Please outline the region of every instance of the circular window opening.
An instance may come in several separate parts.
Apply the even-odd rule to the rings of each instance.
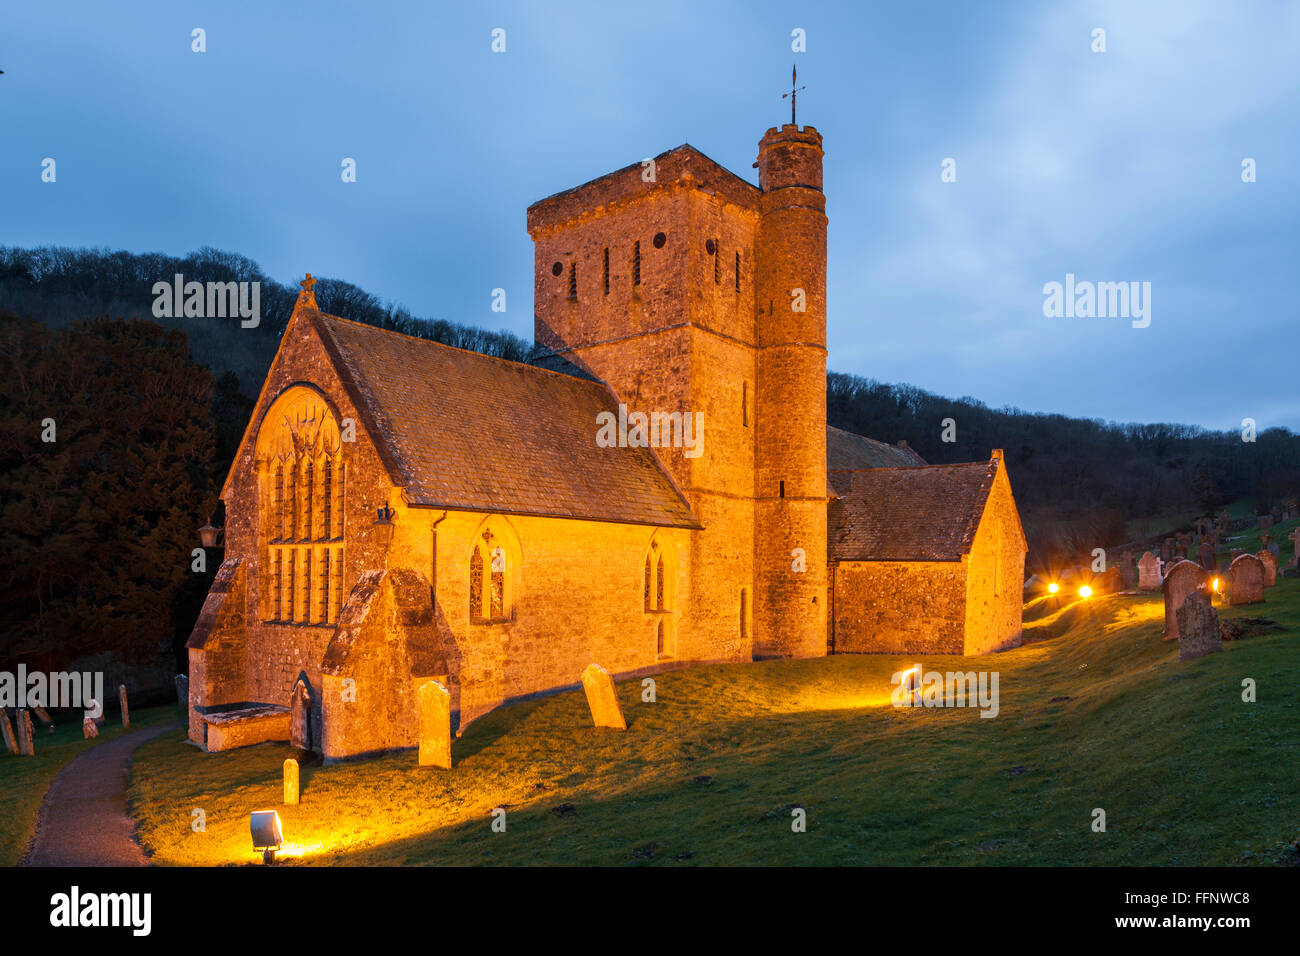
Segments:
[[[714,255],[716,252],[716,245],[713,239],[706,240],[706,252],[710,255]]]
[[[662,232],[658,232],[653,239],[653,246],[658,249],[663,248],[666,243],[666,235]]]
[[[558,277],[562,274],[563,270],[562,262],[556,261],[553,265],[551,269],[553,276]]]

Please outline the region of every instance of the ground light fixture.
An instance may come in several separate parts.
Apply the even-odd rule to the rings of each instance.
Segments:
[[[1049,594],[1056,594],[1060,589],[1059,584],[1055,582],[1051,582],[1048,586],[1048,590]]]
[[[254,851],[263,853],[263,864],[272,864],[276,850],[280,849],[283,843],[281,822],[277,812],[273,811],[255,811],[250,814],[250,833]]]
[[[1079,596],[1085,600],[1091,596],[1093,592],[1090,586],[1084,585],[1079,588]]]

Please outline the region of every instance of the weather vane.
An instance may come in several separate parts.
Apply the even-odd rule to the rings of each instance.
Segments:
[[[797,87],[797,65],[792,67],[792,90],[788,93],[782,94],[782,98],[791,98],[791,124],[796,126],[796,108],[797,92],[807,87]]]

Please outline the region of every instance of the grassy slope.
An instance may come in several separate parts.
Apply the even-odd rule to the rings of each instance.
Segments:
[[[56,712],[51,715],[56,723],[55,733],[50,736],[44,727],[34,721],[34,742],[36,753],[34,757],[10,756],[0,742],[0,806],[6,809],[0,816],[0,867],[15,866],[24,855],[38,823],[40,807],[51,782],[67,762],[99,742],[118,737],[124,732],[115,714],[100,729],[100,736],[95,740],[84,740],[78,714],[71,712]],[[131,711],[132,726],[136,729],[168,720],[181,719],[180,708],[164,706]]]
[[[1181,665],[1174,645],[1161,643],[1161,599],[1110,597],[1064,608],[1026,626],[1032,644],[991,658],[926,658],[927,669],[995,668],[1000,672],[1001,714],[982,720],[976,710],[894,709],[887,705],[889,675],[907,660],[883,656],[845,656],[819,660],[699,667],[659,677],[657,704],[641,703],[638,681],[618,687],[631,726],[625,734],[591,729],[580,692],[506,707],[473,724],[454,746],[455,770],[418,769],[410,753],[334,766],[303,768],[303,805],[279,807],[280,767],[288,748],[275,745],[204,755],[170,735],[137,751],[131,796],[145,842],[164,864],[250,863],[247,812],[275,806],[284,821],[289,852],[305,862],[384,864],[674,863],[680,857],[697,864],[1217,864],[1294,862],[1284,843],[1300,837],[1300,794],[1294,785],[1300,738],[1300,579],[1282,579],[1263,606],[1223,610],[1226,616],[1267,616],[1287,625],[1288,631],[1251,637],[1203,660]],[[487,824],[493,806],[508,807],[508,832],[494,835]],[[792,833],[788,806],[807,807],[808,832]],[[1242,678],[1258,680],[1258,703],[1241,702]],[[1108,832],[1089,829],[1095,806],[1107,810]],[[207,832],[189,830],[194,807],[206,811]],[[576,813],[551,812],[568,802]]]

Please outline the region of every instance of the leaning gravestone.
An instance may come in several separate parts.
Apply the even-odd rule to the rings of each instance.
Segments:
[[[46,727],[49,734],[55,733],[55,726],[54,722],[44,707],[36,706],[32,706],[32,711],[38,720]]]
[[[1193,660],[1222,650],[1222,641],[1220,633],[1218,615],[1207,596],[1201,591],[1188,596],[1177,613],[1177,620],[1180,637],[1179,642],[1179,656],[1181,661]]]
[[[12,724],[8,715],[4,709],[0,708],[0,734],[3,738],[4,744],[9,754],[18,754],[18,749],[17,742]]]
[[[1229,603],[1234,606],[1243,604],[1260,603],[1264,602],[1264,568],[1262,562],[1255,555],[1243,554],[1233,560],[1228,572]]]
[[[1300,566],[1300,527],[1297,527],[1289,537],[1293,544],[1293,555],[1289,563],[1289,567],[1296,567]]]
[[[1165,619],[1163,639],[1169,641],[1179,639],[1177,612],[1189,596],[1203,590],[1206,580],[1205,570],[1193,562],[1184,560],[1176,563],[1165,577],[1162,586],[1164,601]]]
[[[308,751],[312,749],[312,734],[311,721],[312,701],[310,692],[305,682],[299,678],[293,689],[291,700],[291,747],[301,751]]]
[[[18,750],[20,755],[35,755],[33,731],[30,713],[26,708],[17,710],[17,719]]]
[[[87,716],[83,718],[83,739],[93,739],[98,737],[98,727],[94,719]]]
[[[1204,570],[1210,573],[1214,573],[1217,569],[1215,557],[1215,548],[1207,541],[1202,541],[1198,549],[1198,559],[1201,566]]]
[[[594,663],[585,668],[581,677],[595,726],[626,730],[626,723],[616,693],[612,677],[606,669]]]
[[[439,681],[430,681],[420,686],[417,691],[419,745],[418,760],[419,766],[433,766],[445,769],[452,769],[451,740],[451,696]]]
[[[1266,550],[1262,550],[1255,556],[1261,561],[1264,571],[1264,587],[1275,587],[1277,580],[1277,557],[1270,551]]]
[[[291,757],[284,761],[283,768],[283,803],[287,805],[297,805],[299,801],[299,766],[297,761]]]
[[[1138,586],[1140,590],[1151,591],[1159,590],[1161,585],[1160,568],[1160,562],[1151,551],[1146,551],[1138,563]]]
[[[124,684],[120,684],[118,691],[119,701],[122,723],[124,729],[129,729],[130,724],[129,719],[129,713],[126,688]]]

